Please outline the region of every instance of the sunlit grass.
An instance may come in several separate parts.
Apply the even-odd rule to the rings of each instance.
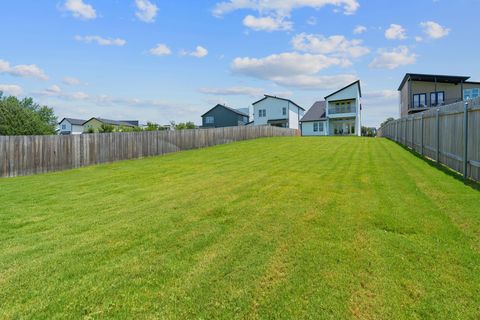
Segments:
[[[480,193],[387,140],[351,138],[294,138],[262,139],[140,160],[122,162],[51,174],[0,180],[0,318],[205,318],[224,318],[437,319],[480,319]]]

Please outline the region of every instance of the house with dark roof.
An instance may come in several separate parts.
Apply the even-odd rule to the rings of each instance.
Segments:
[[[218,104],[212,108],[202,115],[202,128],[216,128],[238,126],[242,126],[246,125],[249,121],[249,115],[246,113],[237,109],[231,108],[221,104]]]
[[[361,99],[362,95],[361,90],[360,81],[356,81],[326,96],[324,101],[315,102],[314,104],[300,121],[302,134],[304,136],[318,136],[351,135],[361,136],[361,116],[362,108]]]
[[[467,81],[471,78],[467,76],[462,76],[427,74],[406,73],[398,89],[400,96],[400,115],[403,117],[415,113],[420,112],[443,105],[462,101],[466,99],[472,99],[480,96],[480,82]]]
[[[326,101],[316,101],[312,106],[306,113],[301,120],[301,132],[302,136],[322,136],[327,135],[328,121],[326,114]]]
[[[253,103],[254,115],[254,125],[268,125],[286,128],[296,129],[300,129],[300,120],[304,115],[305,109],[296,103],[289,99],[269,95],[265,95],[263,98]]]
[[[101,118],[96,118],[94,117],[89,120],[84,122],[83,126],[84,128],[84,132],[91,131],[95,132],[99,132],[101,128],[102,125],[108,125],[113,126],[115,131],[121,131],[123,127],[124,128],[135,128],[139,126],[139,121],[135,120],[113,120]]]
[[[59,127],[59,131],[58,131],[60,135],[81,134],[85,131],[83,125],[85,122],[85,120],[79,119],[68,118],[64,118],[58,123]]]

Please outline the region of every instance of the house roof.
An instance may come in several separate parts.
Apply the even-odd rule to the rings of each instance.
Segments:
[[[118,126],[134,127],[138,126],[138,121],[130,120],[119,120],[121,121],[115,120],[111,120],[109,119],[99,118],[94,117],[84,122],[84,124],[94,119],[95,119],[102,123],[111,125]],[[135,124],[136,122],[137,124],[137,125]]]
[[[327,99],[332,96],[354,85],[358,85],[358,86],[360,97],[362,97],[361,87],[360,84],[360,80],[358,80],[340,89],[329,95],[323,98],[326,99]]]
[[[249,115],[243,112],[233,108],[231,108],[221,104],[217,104],[216,106],[210,109],[202,115],[200,116],[203,117],[208,113],[214,109],[218,107],[221,107],[238,114],[244,116],[249,117]]]
[[[300,122],[305,122],[322,120],[326,119],[326,101],[316,101],[312,106],[306,113],[302,119],[301,118]]]
[[[436,82],[443,83],[450,83],[457,84],[462,82],[466,82],[471,77],[465,76],[440,75],[429,74],[425,74],[407,73],[404,77],[398,89],[398,91],[402,90],[402,89],[409,78],[410,79],[416,81]]]
[[[66,120],[67,121],[71,124],[74,125],[84,125],[82,124],[86,122],[86,121],[81,119],[65,118],[64,118],[57,124],[59,124]]]
[[[253,105],[257,104],[262,101],[267,100],[265,99],[272,98],[277,99],[290,102],[291,103],[301,109],[305,111],[305,109],[294,102],[292,100],[275,96],[265,94],[263,98],[251,104]]]

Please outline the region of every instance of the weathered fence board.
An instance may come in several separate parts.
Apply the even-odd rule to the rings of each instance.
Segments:
[[[480,98],[444,106],[408,116],[388,123],[379,129],[379,136],[385,137],[397,142],[421,154],[447,166],[454,170],[463,174],[466,177],[480,182]]]
[[[297,130],[265,126],[246,126],[225,128],[172,131],[117,133],[93,134],[62,136],[0,136],[0,177],[10,177],[64,170],[102,163],[160,155],[185,150],[200,148],[239,141],[264,137],[283,136],[293,136],[298,135]]]

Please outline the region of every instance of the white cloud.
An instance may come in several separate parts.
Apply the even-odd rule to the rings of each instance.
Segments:
[[[367,28],[366,27],[362,25],[358,25],[358,27],[357,25],[353,31],[354,34],[362,34],[366,32],[367,30]]]
[[[380,50],[378,54],[369,66],[372,68],[378,68],[395,69],[401,66],[409,65],[415,63],[418,55],[409,52],[409,49],[405,46],[400,46],[390,51]]]
[[[390,40],[403,40],[407,38],[406,34],[406,30],[400,25],[396,24],[391,24],[389,28],[385,31],[385,37]]]
[[[135,0],[135,4],[137,8],[136,15],[140,20],[147,23],[151,23],[154,22],[158,11],[158,7],[154,4],[147,0]]]
[[[199,91],[202,93],[214,95],[225,95],[230,96],[235,95],[255,97],[262,96],[265,91],[261,88],[236,86],[237,87],[219,88],[201,88]]]
[[[52,85],[52,86],[42,91],[34,92],[37,94],[43,96],[53,97],[62,99],[73,100],[85,100],[89,99],[89,95],[83,92],[65,92],[57,85]]]
[[[271,55],[263,58],[251,58],[247,57],[234,59],[232,66],[233,72],[264,80],[269,80],[279,85],[290,87],[309,89],[329,89],[338,86],[340,83],[345,84],[356,77],[351,75],[321,76],[317,74],[322,70],[332,66],[341,66],[345,63],[344,59],[317,54],[303,54],[292,52],[290,53],[283,53]]]
[[[183,51],[180,52],[181,55],[185,56],[187,55],[199,58],[202,58],[208,55],[208,50],[205,48],[201,46],[197,46],[195,51],[191,52]]]
[[[43,80],[48,80],[48,76],[40,68],[35,65],[21,65],[11,66],[9,62],[4,60],[0,60],[0,74],[5,73],[13,76],[22,77],[30,77],[37,78]]]
[[[67,85],[80,85],[81,83],[81,81],[80,80],[73,77],[64,77],[62,82]]]
[[[426,21],[428,22],[423,22],[420,24],[422,27],[424,32],[429,38],[434,39],[438,39],[442,38],[446,36],[450,33],[450,29],[446,28],[435,22],[431,21]]]
[[[361,45],[363,41],[359,40],[347,40],[344,36],[338,35],[330,36],[328,38],[322,35],[317,35],[302,33],[295,36],[292,40],[292,44],[295,50],[312,53],[321,54],[331,54],[351,57],[356,58],[369,53],[371,51],[366,47]]]
[[[362,119],[366,122],[363,124],[370,127],[374,126],[377,127],[385,120],[390,117],[398,118],[399,114],[399,95],[398,91],[394,90],[380,90],[378,91],[365,91],[363,94],[363,101],[362,105],[364,106]]]
[[[83,2],[83,0],[67,0],[64,5],[64,9],[72,13],[74,17],[87,20],[91,19],[95,19],[97,16],[95,9],[90,5]]]
[[[23,93],[23,89],[20,86],[16,85],[0,84],[0,92],[2,92],[6,95],[15,96],[19,96]]]
[[[293,23],[282,18],[278,17],[256,17],[249,15],[244,18],[243,25],[256,31],[270,31],[291,30],[293,26]]]
[[[416,36],[415,39],[416,42],[422,42],[423,40],[424,39],[420,36]]]
[[[299,75],[288,77],[276,77],[272,78],[272,81],[279,85],[295,88],[307,90],[329,90],[336,89],[340,88],[357,80],[357,76],[350,74],[337,74],[339,75],[323,76]]]
[[[153,48],[149,50],[149,52],[151,55],[162,56],[170,55],[172,52],[170,48],[167,45],[159,43]]]
[[[116,39],[110,38],[105,38],[96,35],[82,36],[77,35],[76,37],[75,35],[75,40],[86,43],[97,43],[98,45],[105,46],[123,46],[126,44],[126,40],[119,38],[114,38]]]
[[[316,9],[319,9],[327,5],[331,5],[343,8],[345,14],[352,14],[356,12],[359,7],[359,4],[357,0],[230,0],[218,3],[217,3],[212,13],[216,16],[221,16],[234,11],[244,9],[254,10],[260,13],[273,13],[280,17],[288,17],[293,10],[308,7]]]

